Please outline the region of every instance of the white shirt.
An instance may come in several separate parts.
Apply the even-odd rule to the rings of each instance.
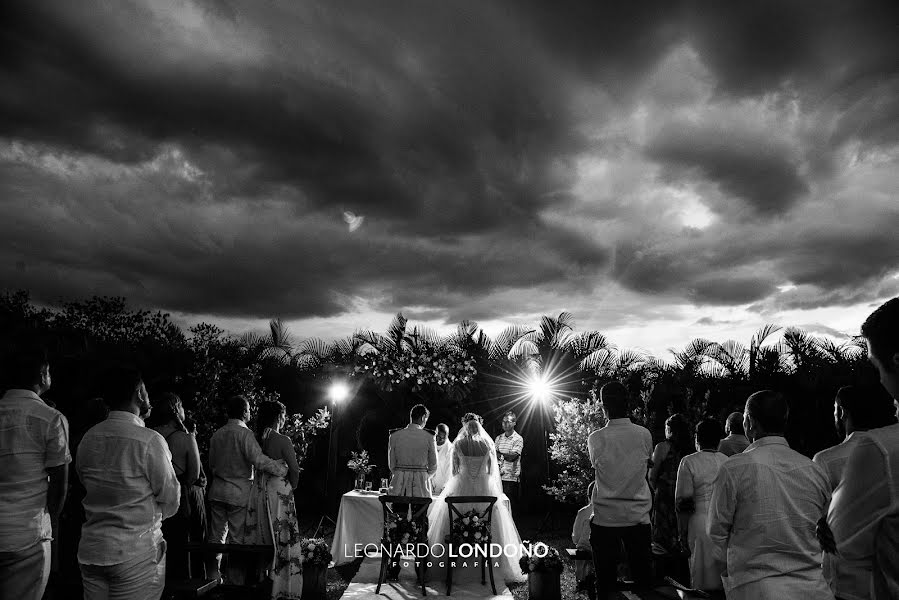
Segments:
[[[729,458],[721,452],[699,451],[683,457],[678,467],[675,489],[675,500],[692,498],[695,506],[707,506],[711,498],[714,483],[720,466]]]
[[[53,539],[50,517],[46,509],[48,485],[48,469],[70,463],[71,459],[68,446],[68,422],[61,413],[45,404],[37,394],[30,390],[14,389],[6,392],[0,401],[0,552],[12,552],[28,548],[41,541]]]
[[[105,566],[119,564],[148,553],[162,538],[161,521],[177,513],[179,505],[180,486],[175,475],[168,446],[163,437],[154,430],[145,428],[140,418],[127,411],[110,411],[108,418],[87,431],[76,452],[76,471],[87,492],[83,501],[86,516],[78,552],[79,563]]]
[[[731,434],[719,442],[718,451],[722,453],[726,456],[731,456],[743,452],[750,444],[748,438],[742,434]]]
[[[447,439],[443,444],[437,447],[437,471],[432,477],[432,492],[436,495],[440,494],[451,477],[452,471],[451,459],[453,444]]]
[[[253,433],[241,419],[229,419],[226,425],[216,431],[210,440],[209,460],[212,477],[211,487],[208,496],[209,500],[226,503],[235,506],[247,506],[250,488],[254,479],[254,469],[259,469],[281,477],[287,473],[286,466],[266,456],[262,451]]]
[[[581,508],[576,515],[573,525],[572,532],[572,540],[576,548],[580,550],[586,550],[593,551],[590,543],[591,529],[590,524],[592,519],[593,507],[592,503]],[[575,575],[577,581],[583,581],[587,575],[593,572],[591,561],[575,559]]]
[[[593,523],[600,526],[619,527],[650,523],[650,513],[652,502],[647,477],[648,467],[653,448],[651,434],[646,428],[632,423],[628,418],[610,419],[606,426],[591,433],[588,439],[588,449],[591,462],[595,471],[595,485],[592,498],[593,506]]]
[[[495,448],[502,454],[519,454],[515,461],[509,461],[505,460],[504,456],[499,458],[498,463],[502,481],[518,482],[520,478],[521,464],[521,454],[523,450],[523,437],[514,430],[509,437],[504,432],[498,435],[495,440]]]
[[[867,431],[864,436],[860,436],[846,464],[843,478],[834,493],[828,516],[828,522],[834,534],[841,565],[841,576],[835,580],[837,594],[848,600],[866,600],[871,597],[871,585],[876,533],[886,517],[899,515],[899,423],[890,426]],[[899,540],[884,538],[877,543],[899,546]]]
[[[828,476],[832,491],[836,489],[842,477],[843,470],[851,452],[858,441],[860,436],[854,432],[849,435],[840,443],[834,446],[821,451],[814,455],[813,461],[824,469]]]
[[[821,549],[815,534],[817,521],[826,513],[831,493],[826,473],[808,458],[789,448],[787,441],[781,436],[767,436],[752,443],[746,450],[727,459],[718,470],[709,507],[708,533],[715,547],[715,558],[720,561],[726,560],[726,575],[721,578],[728,596],[751,597],[750,589],[776,594],[779,588],[783,598],[791,597],[792,589],[805,588],[804,598],[833,598],[821,572]]]

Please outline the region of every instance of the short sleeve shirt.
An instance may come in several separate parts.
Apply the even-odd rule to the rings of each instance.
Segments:
[[[511,436],[506,436],[505,432],[500,434],[495,441],[496,449],[503,454],[519,454],[518,458],[513,461],[508,461],[503,458],[499,458],[499,467],[502,481],[518,482],[520,478],[521,464],[521,454],[523,450],[523,439],[521,435],[514,431]]]
[[[38,395],[29,390],[14,389],[7,391],[0,401],[0,487],[0,552],[13,552],[26,549],[39,542],[52,539],[52,531],[49,514],[46,509],[48,485],[48,469],[71,463],[71,457],[68,444],[68,422],[60,412],[44,403]]]

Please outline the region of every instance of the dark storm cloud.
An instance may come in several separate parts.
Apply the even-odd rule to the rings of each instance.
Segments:
[[[885,3],[820,3],[620,2],[372,3],[134,2],[116,3],[5,3],[0,12],[0,279],[48,301],[97,293],[128,295],[133,301],[178,311],[244,317],[328,317],[350,310],[358,297],[384,313],[409,307],[422,318],[493,318],[538,311],[554,296],[586,304],[610,279],[645,296],[648,311],[656,301],[789,308],[869,300],[890,287],[882,281],[895,269],[897,216],[883,196],[894,193],[899,114],[895,9]],[[709,226],[682,224],[674,192],[691,191],[714,218]],[[584,164],[599,163],[599,192],[583,190]],[[356,231],[348,231],[343,211],[365,217]],[[799,286],[793,294],[776,291],[787,282]],[[856,202],[856,212],[833,209]],[[862,163],[870,176],[854,176]]]
[[[676,124],[665,128],[649,144],[648,155],[657,161],[685,169],[695,169],[707,179],[719,184],[726,193],[745,202],[755,215],[770,217],[787,212],[808,188],[798,173],[798,164],[787,149],[761,135],[748,135],[744,132],[728,131],[727,124],[716,124],[710,127],[701,127],[685,124]]]

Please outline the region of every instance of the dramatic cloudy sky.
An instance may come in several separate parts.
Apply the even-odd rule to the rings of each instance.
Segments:
[[[662,353],[695,337],[747,339],[764,322],[794,325],[833,335],[853,334],[873,305],[899,293],[899,3],[815,1],[604,3],[600,2],[199,0],[43,1],[3,2],[0,26],[0,288],[26,288],[45,305],[96,294],[126,296],[137,305],[168,310],[183,324],[209,319],[236,331],[258,327],[274,316],[289,321],[296,336],[341,337],[360,327],[383,329],[398,310],[415,321],[443,329],[467,317],[491,331],[568,309],[580,329],[600,329],[617,344]]]

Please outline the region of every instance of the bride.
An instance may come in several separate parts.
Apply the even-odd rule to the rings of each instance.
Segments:
[[[445,537],[449,532],[449,507],[445,501],[447,497],[484,495],[497,497],[492,512],[491,542],[506,548],[499,557],[489,559],[501,566],[499,574],[508,582],[525,581],[519,566],[521,540],[508,505],[508,500],[503,492],[494,441],[483,429],[481,416],[467,412],[462,419],[462,428],[454,441],[451,452],[452,476],[442,493],[434,501],[434,507],[429,516],[428,542],[431,546],[444,544]],[[456,508],[463,514],[475,507],[483,511],[483,506],[456,504]]]

